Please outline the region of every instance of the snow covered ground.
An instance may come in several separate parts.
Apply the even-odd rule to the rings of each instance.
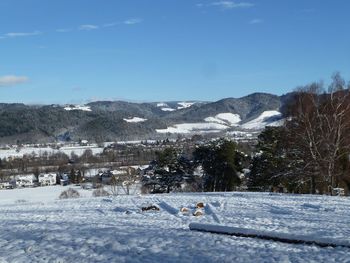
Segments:
[[[79,110],[84,111],[92,111],[90,107],[91,106],[81,105],[70,105],[72,106],[67,106],[63,108],[67,111]]]
[[[205,118],[203,123],[188,123],[176,124],[166,129],[156,129],[157,133],[177,133],[181,134],[198,133],[219,132],[228,129],[232,126],[238,126],[238,124],[241,120],[239,114],[225,113],[221,113],[213,117],[209,117]],[[187,104],[188,107],[192,106],[192,104]]]
[[[159,102],[161,103],[157,103],[157,107],[168,107],[168,104],[163,102]]]
[[[250,121],[242,124],[241,117],[237,114],[229,113],[220,113],[214,116],[209,116],[204,119],[205,123],[186,123],[176,124],[165,129],[155,129],[159,133],[176,133],[180,134],[199,133],[218,132],[229,129],[233,127],[245,130],[261,130],[268,126],[282,126],[284,121],[281,117],[281,113],[277,111],[265,111],[256,118]]]
[[[43,155],[45,152],[49,154],[53,154],[55,153],[62,152],[68,155],[69,156],[73,153],[79,156],[81,156],[86,150],[91,149],[93,153],[93,154],[97,154],[102,153],[104,148],[103,147],[99,147],[96,145],[89,145],[87,146],[64,146],[59,149],[54,149],[50,147],[31,147],[33,146],[19,148],[19,149],[15,148],[5,149],[0,149],[0,157],[1,159],[11,157],[22,157],[25,155],[29,155],[33,153],[39,156]],[[105,144],[108,145],[108,143]]]
[[[179,133],[186,134],[194,132],[199,132],[203,133],[208,132],[219,132],[219,131],[228,129],[229,128],[225,125],[217,123],[184,123],[182,124],[176,124],[173,126],[169,127],[166,129],[157,129],[155,130],[159,133]]]
[[[180,105],[176,108],[179,109],[183,109],[188,108],[194,105],[196,103],[192,102],[179,102],[176,104]]]
[[[174,108],[171,108],[168,104],[163,102],[158,102],[156,106],[161,108],[162,111],[166,111],[170,112],[174,111],[188,108],[194,105],[196,103],[192,102],[178,102],[177,104],[178,106]]]
[[[143,118],[137,117],[134,117],[130,118],[124,118],[123,120],[129,123],[135,123],[144,122],[148,120]]]
[[[163,111],[170,112],[177,110],[169,107],[165,107],[160,109]]]
[[[226,125],[233,126],[238,126],[238,123],[241,122],[241,119],[239,115],[238,114],[228,113],[221,113],[219,114],[218,114],[214,117],[209,117],[205,118],[205,121],[208,122],[212,122]]]
[[[0,262],[350,262],[350,249],[345,247],[325,248],[308,245],[296,245],[258,239],[228,236],[189,231],[189,223],[216,224],[259,231],[308,236],[316,239],[320,238],[350,244],[350,199],[342,197],[310,196],[304,195],[285,195],[262,193],[184,193],[165,195],[144,195],[91,198],[92,191],[78,189],[83,197],[75,200],[59,200],[58,195],[68,187],[55,186],[41,188],[8,190],[0,191]],[[191,215],[197,202],[204,202],[204,216],[196,217]],[[141,206],[154,205],[159,207],[160,211],[141,212]],[[179,212],[182,207],[189,207],[190,213]]]
[[[283,121],[281,121],[281,116],[282,114],[278,111],[265,111],[255,119],[252,120],[240,126],[244,129],[253,129],[257,130],[258,129],[262,129],[266,127],[267,126],[281,126],[283,123]]]

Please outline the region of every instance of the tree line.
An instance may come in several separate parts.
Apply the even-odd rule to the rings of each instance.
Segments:
[[[334,194],[338,188],[350,189],[350,164],[349,160],[350,152],[350,85],[346,83],[339,73],[335,73],[327,90],[323,82],[316,82],[297,89],[284,108],[285,124],[281,127],[269,127],[259,136],[255,155],[252,160],[251,169],[248,184],[252,189],[265,189],[269,187],[284,186],[289,192],[306,193]]]
[[[240,151],[238,146],[235,142],[223,139],[220,139],[197,146],[190,155],[185,155],[180,151],[173,148],[169,148],[157,154],[157,157],[146,171],[143,177],[143,182],[144,192],[153,193],[167,193],[175,191],[232,191],[241,183],[241,179],[240,175],[242,171],[245,155]]]

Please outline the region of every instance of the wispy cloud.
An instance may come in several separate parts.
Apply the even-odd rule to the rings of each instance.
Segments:
[[[8,76],[0,76],[0,87],[7,87],[14,86],[16,85],[25,83],[29,81],[29,78],[24,76],[6,75]]]
[[[11,38],[19,37],[23,37],[34,36],[44,34],[40,31],[34,31],[32,32],[14,32],[8,33],[3,36]]]
[[[139,18],[132,18],[125,20],[123,23],[123,24],[128,25],[132,25],[141,23],[143,20]]]
[[[203,3],[197,4],[197,7],[201,8],[202,7],[215,6],[220,8],[224,10],[228,10],[238,8],[250,8],[255,6],[255,4],[249,2],[245,2],[227,1],[217,1],[207,4],[201,4]]]
[[[99,29],[99,26],[90,24],[83,24],[85,25],[80,25],[79,28],[79,30],[83,30],[88,31]]]
[[[143,22],[143,19],[139,18],[131,18],[126,20],[118,22],[108,23],[102,25],[88,24],[83,24],[79,26],[77,27],[79,28],[59,28],[55,30],[53,30],[57,33],[63,33],[75,31],[75,30],[88,31],[96,30],[101,28],[117,26],[118,25],[133,25],[138,24]],[[14,38],[25,37],[41,35],[43,34],[43,32],[36,30],[37,31],[29,32],[11,32],[4,34],[0,35],[0,40],[5,39]]]
[[[257,19],[259,18],[255,19],[251,19],[253,20],[249,21],[249,24],[253,25],[256,24],[260,24],[264,22],[262,19]]]
[[[112,27],[120,25],[133,25],[138,24],[143,22],[143,19],[139,18],[132,18],[125,20],[121,22],[117,22],[109,23],[102,25],[102,27]]]
[[[108,23],[103,25],[102,27],[112,27],[122,24],[119,22],[114,22],[112,23]]]
[[[71,32],[73,29],[71,28],[59,28],[61,29],[56,29],[56,32],[61,33]]]

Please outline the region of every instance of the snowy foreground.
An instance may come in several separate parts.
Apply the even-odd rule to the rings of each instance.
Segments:
[[[130,196],[95,198],[91,197],[92,191],[79,189],[82,198],[71,200],[58,200],[59,193],[68,187],[55,186],[42,188],[7,190],[0,191],[0,262],[350,262],[350,249],[345,247],[323,248],[314,245],[290,244],[252,238],[237,237],[191,231],[188,227],[190,223],[214,224],[274,233],[283,235],[302,236],[350,245],[350,199],[342,197],[287,195],[260,193],[212,193]],[[197,202],[204,202],[204,215],[199,217],[191,216]],[[159,207],[160,211],[141,212],[141,207],[155,205]],[[182,207],[189,207],[190,213],[179,212]]]

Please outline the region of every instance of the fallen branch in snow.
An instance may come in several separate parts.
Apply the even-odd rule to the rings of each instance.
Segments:
[[[153,205],[147,207],[143,207],[141,208],[142,212],[147,211],[151,211],[149,210],[154,211],[159,211],[160,210],[157,206]]]
[[[229,235],[233,236],[251,238],[255,238],[280,242],[292,244],[297,244],[314,245],[322,247],[343,247],[350,248],[350,242],[335,241],[327,239],[313,240],[309,237],[284,233],[278,233],[265,231],[261,231],[243,228],[222,226],[196,223],[191,223],[189,226],[190,230],[195,231],[205,232],[217,234]]]

